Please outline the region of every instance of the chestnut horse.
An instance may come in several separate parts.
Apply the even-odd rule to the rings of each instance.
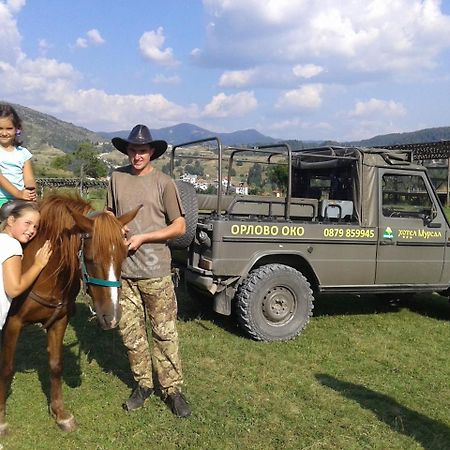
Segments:
[[[38,235],[24,248],[23,267],[25,271],[32,263],[36,252],[46,240],[50,240],[52,245],[52,255],[48,263],[30,289],[12,302],[10,311],[2,332],[2,341],[0,361],[0,434],[5,433],[8,427],[5,417],[6,398],[13,373],[13,361],[18,338],[22,328],[27,324],[40,323],[47,330],[48,352],[50,375],[50,387],[49,410],[59,427],[65,431],[72,431],[77,427],[74,418],[64,407],[62,392],[62,355],[64,334],[70,317],[74,311],[75,301],[80,289],[82,280],[86,283],[88,293],[92,299],[99,324],[104,329],[114,328],[118,323],[120,316],[119,298],[121,265],[126,255],[122,231],[123,226],[134,218],[138,208],[117,219],[107,212],[95,212],[89,203],[75,195],[53,193],[43,198],[40,207],[41,217]]]

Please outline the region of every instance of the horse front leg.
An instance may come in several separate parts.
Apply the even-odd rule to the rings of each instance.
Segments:
[[[23,325],[21,321],[14,316],[7,321],[2,331],[2,340],[0,360],[0,435],[6,434],[8,429],[8,425],[6,421],[6,400],[12,377],[14,368],[14,357],[19,335]]]
[[[62,388],[63,354],[63,339],[69,318],[65,316],[49,327],[48,332],[48,349],[50,376],[50,404],[49,408],[51,415],[55,418],[57,425],[64,431],[69,432],[76,430],[76,423],[73,415],[66,411],[64,407]]]

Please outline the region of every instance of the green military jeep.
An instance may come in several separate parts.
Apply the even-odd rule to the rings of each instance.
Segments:
[[[185,278],[191,293],[211,299],[215,312],[228,315],[234,310],[241,326],[253,339],[267,341],[288,340],[298,335],[312,316],[314,293],[401,294],[433,291],[447,292],[450,281],[450,235],[448,222],[425,167],[413,163],[411,151],[331,146],[293,152],[288,145],[247,148],[223,148],[217,137],[178,145],[172,149],[171,165],[173,170],[174,159],[186,154],[190,146],[212,141],[216,144],[218,185],[230,186],[230,175],[227,183],[220,183],[226,165],[230,174],[235,158],[252,153],[270,163],[277,161],[287,165],[288,179],[285,196],[232,195],[220,187],[216,195],[197,194],[198,212],[189,241],[185,271]]]

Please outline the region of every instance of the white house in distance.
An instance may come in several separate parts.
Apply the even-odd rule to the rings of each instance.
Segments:
[[[187,182],[193,185],[197,191],[206,191],[210,183],[205,180],[200,178],[196,175],[187,173],[185,173],[180,176],[181,181]],[[230,183],[230,192],[234,192],[239,195],[248,195],[248,185],[244,182],[240,182],[238,187]],[[225,192],[228,183],[226,177],[222,181],[222,188]],[[212,184],[217,188],[218,183],[215,179]]]
[[[248,195],[248,185],[245,183],[241,182],[238,187],[237,185],[235,188],[235,190],[236,194],[241,195]]]
[[[189,183],[193,185],[197,190],[206,191],[208,187],[208,183],[203,180],[199,180],[198,175],[188,174],[190,173],[185,173],[180,176],[181,180]]]

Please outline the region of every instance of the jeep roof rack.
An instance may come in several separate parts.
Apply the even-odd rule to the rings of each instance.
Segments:
[[[415,160],[442,159],[450,159],[450,140],[444,140],[440,141],[428,142],[420,143],[400,144],[381,146],[377,146],[373,148],[381,148],[391,150],[408,150],[412,152],[412,158]]]

